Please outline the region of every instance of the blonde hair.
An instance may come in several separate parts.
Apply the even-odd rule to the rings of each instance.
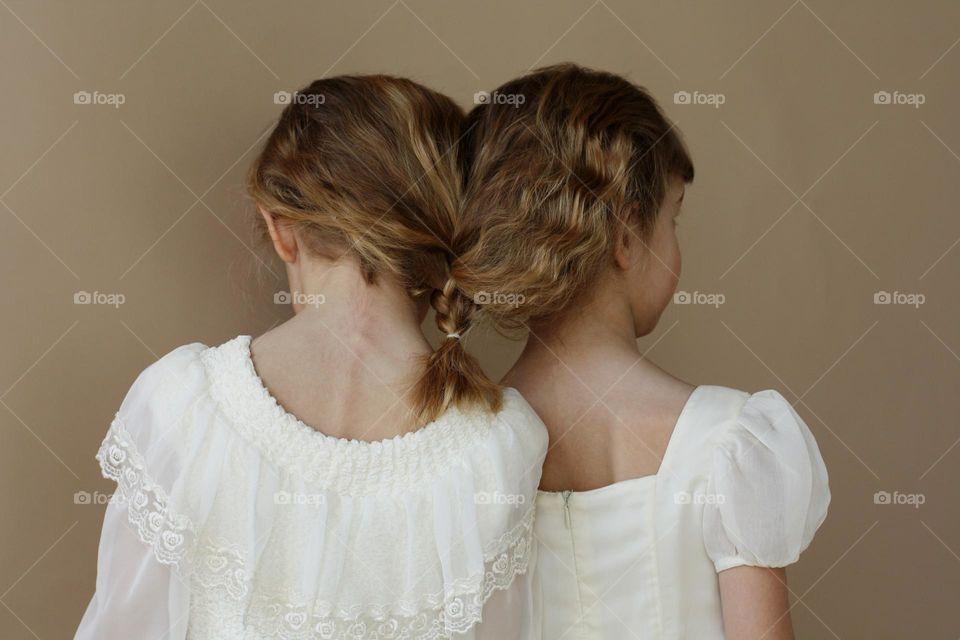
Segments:
[[[626,222],[636,223],[642,240],[650,236],[671,175],[692,182],[694,167],[679,134],[647,91],[616,75],[566,64],[541,69],[499,87],[486,102],[472,109],[464,122],[461,155],[466,183],[458,232],[452,247],[457,256],[450,270],[462,290],[484,298],[484,312],[508,329],[556,317],[582,298],[610,264],[617,233]]]
[[[415,298],[428,294],[436,313],[437,326],[446,334],[465,334],[472,314],[463,309],[465,301],[449,271],[450,245],[457,221],[462,183],[456,148],[463,117],[461,109],[448,98],[407,79],[377,75],[369,76],[343,76],[319,80],[293,95],[249,174],[248,189],[256,204],[283,224],[291,224],[310,252],[334,259],[348,251],[356,255],[368,285],[385,273],[400,283]],[[424,361],[424,370],[413,390],[415,408],[421,421],[433,421],[451,405],[464,403],[497,410],[501,402],[500,388],[488,379],[457,337],[449,337]]]

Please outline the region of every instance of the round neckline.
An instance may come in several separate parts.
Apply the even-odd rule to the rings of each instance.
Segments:
[[[294,414],[286,409],[270,391],[256,369],[251,350],[252,335],[241,335],[230,342],[235,342],[243,357],[243,373],[251,388],[255,390],[257,400],[280,421],[318,441],[331,445],[358,448],[378,448],[390,445],[400,446],[407,445],[412,446],[432,436],[434,432],[441,430],[445,424],[451,422],[450,418],[464,415],[462,410],[454,406],[449,407],[444,414],[416,429],[387,438],[375,440],[366,440],[355,438],[344,438],[330,435],[311,425],[304,422]],[[509,393],[519,393],[515,388],[504,387],[504,404]]]
[[[663,454],[660,465],[655,473],[624,479],[602,486],[580,491],[567,490],[553,491],[538,490],[536,495],[545,497],[569,495],[586,497],[605,494],[634,485],[655,481],[661,476],[666,469],[672,452],[676,447],[675,441],[679,440],[678,434],[683,426],[690,411],[690,407],[694,404],[694,399],[705,385],[696,385],[692,390],[681,409],[675,422]]]
[[[475,464],[478,451],[497,442],[515,442],[537,417],[516,389],[504,389],[504,403],[496,414],[480,409],[451,407],[435,420],[414,431],[400,434],[388,439],[369,441],[331,436],[310,426],[285,409],[269,391],[257,373],[250,354],[251,336],[241,335],[220,345],[206,348],[200,355],[207,379],[207,393],[224,422],[267,461],[283,472],[292,473],[324,489],[346,496],[361,496],[384,492],[393,493],[410,490],[460,466]]]

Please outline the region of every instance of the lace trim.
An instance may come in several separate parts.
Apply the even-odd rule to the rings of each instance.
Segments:
[[[288,594],[252,593],[250,604],[245,602],[250,594],[251,584],[242,550],[222,539],[197,541],[196,526],[184,515],[173,512],[169,504],[169,495],[147,474],[144,461],[121,419],[116,416],[96,456],[104,476],[117,482],[119,495],[128,508],[128,520],[159,562],[173,566],[178,575],[190,579],[196,602],[206,603],[210,611],[237,608],[237,623],[266,637],[284,640],[312,640],[333,638],[417,640],[441,640],[466,631],[482,620],[483,606],[495,590],[508,588],[516,576],[527,572],[535,508],[530,506],[517,525],[484,548],[484,572],[446,585],[443,591],[425,595],[415,601],[400,601],[385,605],[366,605],[345,609],[323,600],[309,603]]]
[[[349,638],[359,640],[399,639],[406,640],[439,640],[449,638],[452,634],[465,632],[482,620],[484,605],[495,590],[508,588],[517,575],[525,574],[528,568],[534,509],[530,508],[519,523],[491,546],[497,549],[486,558],[484,573],[459,582],[445,593],[430,594],[417,603],[396,603],[380,607],[362,607],[363,611],[338,609],[322,600],[310,604],[281,595],[256,594],[247,612],[247,620],[265,637],[287,640],[323,640],[337,638]],[[398,609],[404,613],[390,614]]]
[[[179,565],[185,554],[191,546],[195,533],[193,526],[185,516],[171,512],[168,505],[169,499],[165,491],[150,478],[145,469],[143,458],[135,448],[123,422],[116,416],[96,456],[100,463],[103,476],[118,483],[118,497],[127,504],[129,521],[136,529],[140,540],[152,548],[158,561],[170,565]]]
[[[238,434],[274,464],[324,488],[345,496],[356,497],[378,493],[403,491],[462,463],[467,451],[492,430],[517,428],[482,412],[467,411],[452,407],[443,416],[415,431],[389,439],[371,442],[336,438],[317,431],[285,410],[270,393],[256,372],[250,353],[250,336],[239,336],[219,346],[207,349],[200,355],[207,373],[210,395]],[[504,406],[517,402],[518,395],[514,390],[506,389]]]

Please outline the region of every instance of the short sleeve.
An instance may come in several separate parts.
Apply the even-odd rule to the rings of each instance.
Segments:
[[[708,485],[708,501],[704,508],[703,529],[705,547],[718,572],[737,566],[784,567],[797,561],[826,517],[830,496],[827,471],[814,437],[804,422],[785,398],[776,391],[770,390],[750,395],[736,417],[719,436],[714,449]]]
[[[118,483],[105,514],[98,551],[96,589],[75,635],[76,640],[129,637],[154,637],[172,640],[185,637],[190,595],[188,584],[176,571],[178,539],[182,525],[173,514],[164,484],[178,472],[177,449],[172,427],[190,400],[190,387],[196,383],[194,370],[197,354],[204,345],[187,345],[168,354],[143,371],[129,390],[105,437],[97,456],[104,476]]]

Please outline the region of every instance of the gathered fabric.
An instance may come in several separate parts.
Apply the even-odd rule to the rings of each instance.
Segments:
[[[504,406],[497,414],[454,408],[415,432],[376,442],[339,439],[317,432],[281,407],[259,379],[250,356],[248,336],[241,336],[215,348],[193,343],[175,350],[140,374],[110,427],[97,456],[104,475],[117,483],[117,492],[107,509],[98,565],[97,589],[76,638],[143,637],[224,640],[344,638],[438,640],[457,634],[467,638],[528,638],[530,620],[512,629],[531,598],[527,573],[536,557],[532,533],[536,491],[548,439],[542,422],[516,391],[505,389]]]

